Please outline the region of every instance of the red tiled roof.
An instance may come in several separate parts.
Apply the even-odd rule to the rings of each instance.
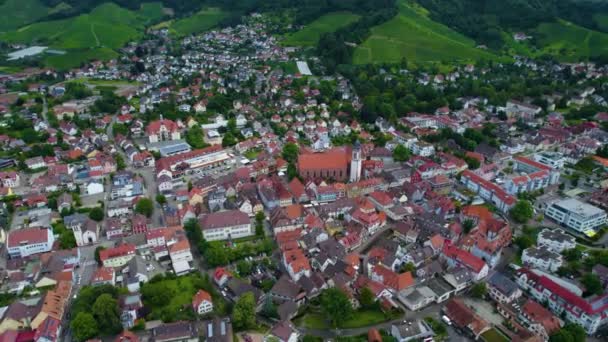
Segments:
[[[501,199],[501,201],[508,205],[513,205],[516,201],[515,197],[509,194],[503,189],[497,185],[484,179],[478,175],[469,170],[465,170],[461,175],[469,178],[473,182],[481,186],[487,190],[493,192],[497,197]]]
[[[36,227],[34,228],[25,228],[11,231],[8,236],[8,247],[17,247],[23,243],[26,244],[33,244],[44,243],[48,241],[48,229],[44,228]]]
[[[344,150],[336,150],[320,153],[304,154],[300,154],[298,158],[298,168],[301,170],[312,169],[316,170],[329,169],[338,169],[342,168],[347,167],[349,161],[349,157]]]
[[[194,296],[192,302],[193,307],[194,307],[196,311],[197,309],[200,305],[202,303],[205,301],[211,302],[212,304],[212,299],[210,294],[207,292],[201,289]]]
[[[131,244],[124,244],[117,247],[113,248],[106,249],[99,252],[100,259],[102,262],[108,259],[109,259],[126,255],[133,254],[134,254],[136,249],[135,245]]]
[[[540,323],[544,328],[549,336],[560,328],[560,323],[558,318],[554,316],[551,312],[538,303],[530,299],[522,306],[522,312],[527,316],[530,321]]]
[[[540,170],[545,170],[550,171],[551,169],[550,167],[541,163],[535,161],[531,159],[519,156],[514,157],[515,160],[529,165],[534,167]]]
[[[445,245],[443,249],[443,254],[449,258],[457,261],[473,270],[477,273],[481,271],[486,264],[483,260],[468,252],[460,249],[453,245]]]

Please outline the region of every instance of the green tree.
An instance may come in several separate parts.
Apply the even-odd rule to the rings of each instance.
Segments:
[[[256,235],[259,236],[264,236],[265,234],[264,229],[264,225],[265,215],[263,211],[261,211],[257,213],[255,217],[256,225],[255,230],[256,228]]]
[[[167,203],[166,197],[164,195],[160,194],[159,194],[157,195],[156,196],[156,201],[158,204],[163,205]]]
[[[149,282],[145,284],[142,288],[142,298],[145,304],[155,308],[165,307],[164,306],[171,301],[172,297],[176,294],[173,288],[169,287],[166,282],[158,281],[160,282]]]
[[[262,314],[266,317],[275,319],[279,317],[276,304],[273,301],[271,296],[267,296],[265,300],[264,305],[262,309]]]
[[[475,226],[475,221],[474,221],[470,219],[465,219],[463,223],[463,229],[465,234],[468,234]]]
[[[395,161],[402,162],[408,161],[411,155],[410,151],[403,145],[399,144],[394,150],[393,153],[393,157]]]
[[[550,336],[549,342],[582,342],[586,341],[586,333],[584,329],[580,325],[572,323],[568,323],[563,327],[559,330]]]
[[[147,217],[151,217],[153,213],[154,209],[154,205],[152,201],[150,199],[146,198],[140,198],[135,207],[135,211],[140,214],[144,215]]]
[[[92,307],[92,311],[96,320],[100,330],[105,334],[111,335],[119,333],[123,329],[120,320],[118,305],[117,301],[109,294],[106,293],[99,296]]]
[[[287,169],[287,175],[289,180],[291,181],[292,179],[297,177],[298,175],[297,167],[296,167],[295,163],[289,163]]]
[[[370,308],[374,306],[375,302],[375,296],[371,290],[367,287],[365,287],[361,289],[359,296],[359,301],[362,307],[365,308]]]
[[[236,330],[239,331],[255,328],[256,324],[256,319],[255,315],[256,311],[256,305],[255,300],[253,294],[249,292],[243,295],[239,298],[235,304],[232,315],[232,322]]]
[[[353,309],[350,301],[347,295],[339,289],[335,288],[328,288],[321,295],[321,307],[327,318],[335,328],[338,324],[338,322],[347,320],[353,316]]]
[[[94,317],[89,313],[85,312],[81,312],[76,315],[76,317],[71,321],[70,326],[72,330],[74,338],[78,341],[82,342],[92,338],[98,335],[99,331],[98,327],[97,322]]]
[[[236,266],[238,271],[239,275],[243,276],[247,276],[251,274],[253,267],[253,265],[249,262],[245,260],[242,260],[238,261]]]
[[[116,166],[117,164],[117,169],[118,171],[123,170],[126,168],[126,164],[122,156],[123,155],[117,154],[115,156]]]
[[[100,251],[105,250],[106,248],[102,246],[97,246],[94,252],[94,256],[96,261],[100,266],[102,263],[100,257]]]
[[[483,282],[478,282],[480,283],[476,283],[471,289],[471,295],[476,298],[482,298],[486,296],[487,290],[486,284]]]
[[[584,286],[587,294],[592,295],[590,294],[601,295],[603,292],[603,287],[601,281],[597,275],[592,273],[586,273],[581,280],[581,282]]]
[[[231,147],[237,144],[237,142],[238,142],[233,133],[229,132],[226,132],[223,137],[222,142],[222,146],[225,147]]]
[[[521,252],[522,251],[534,245],[534,241],[531,236],[526,235],[522,235],[517,237],[514,239],[515,246],[516,244]]]
[[[531,219],[533,215],[533,209],[532,205],[529,201],[525,200],[519,200],[515,205],[510,211],[510,215],[516,222],[520,223],[524,223]]]
[[[208,146],[208,145],[204,140],[204,133],[200,126],[198,124],[193,126],[193,127],[189,129],[186,135],[186,139],[187,143],[191,145],[194,148],[203,148]]]
[[[104,217],[104,213],[103,209],[99,207],[94,207],[89,213],[89,218],[97,222],[101,222],[102,221]]]
[[[293,163],[297,162],[298,157],[299,153],[299,148],[296,144],[292,143],[287,143],[283,148],[282,155],[283,159],[284,159],[289,163]]]

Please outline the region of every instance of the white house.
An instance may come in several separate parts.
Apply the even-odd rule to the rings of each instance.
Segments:
[[[104,192],[104,186],[102,182],[94,180],[94,181],[89,182],[86,186],[86,194],[91,195],[102,193]]]
[[[36,227],[31,228],[25,228],[11,231],[8,235],[7,242],[7,247],[8,253],[11,258],[21,258],[36,254],[50,251],[55,240],[51,229]]]
[[[199,290],[194,296],[192,301],[192,305],[193,309],[197,314],[202,315],[209,313],[213,311],[213,304],[212,299],[209,293],[203,290]]]
[[[540,269],[552,272],[555,272],[562,266],[563,262],[562,256],[558,253],[555,252],[544,246],[538,246],[536,247],[531,247],[524,250],[522,256],[522,263],[531,267]]]

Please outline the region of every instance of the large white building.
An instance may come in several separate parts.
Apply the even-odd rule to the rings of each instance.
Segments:
[[[563,259],[561,255],[551,250],[545,246],[529,247],[523,251],[521,259],[523,264],[531,267],[551,272],[555,272],[561,267],[563,263]]]
[[[594,229],[606,224],[607,220],[607,216],[606,212],[592,205],[585,203],[573,198],[568,199],[553,203],[546,208],[545,215],[562,225],[582,233],[591,234]]]
[[[34,228],[25,228],[12,231],[8,234],[7,243],[7,247],[8,253],[11,258],[21,258],[36,254],[50,251],[55,240],[51,229],[36,227]]]
[[[565,250],[572,249],[576,247],[576,241],[575,237],[566,233],[561,229],[554,229],[544,228],[538,235],[537,244],[546,246],[553,251],[557,253],[560,253]]]
[[[557,169],[558,170],[564,167],[565,159],[561,153],[555,152],[543,152],[539,153],[535,153],[533,157],[535,161],[543,164],[553,169]]]
[[[239,210],[230,210],[203,215],[200,219],[200,223],[204,238],[208,241],[222,240],[239,238],[253,235],[254,232],[251,224],[251,220],[247,214],[242,212]]]

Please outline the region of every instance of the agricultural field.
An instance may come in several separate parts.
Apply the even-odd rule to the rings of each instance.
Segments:
[[[142,35],[146,25],[159,20],[164,16],[161,2],[145,3],[139,11],[131,11],[112,3],[105,3],[93,9],[90,13],[60,20],[38,22],[7,33],[0,34],[0,39],[9,42],[17,42],[44,45],[56,49],[65,51],[66,55],[48,55],[45,59],[45,64],[61,69],[76,67],[86,60],[95,59],[111,59],[117,56],[116,49],[120,48],[130,41],[138,38]]]
[[[316,45],[322,34],[335,31],[356,21],[361,17],[349,12],[336,12],[324,15],[304,27],[300,30],[286,35],[285,39],[282,43],[287,46],[312,46]]]
[[[429,19],[428,13],[424,8],[400,1],[399,5],[400,11],[398,15],[387,22],[373,28],[371,35],[368,39],[355,49],[353,61],[355,64],[378,63],[393,63],[400,62],[404,56],[408,61],[417,62],[448,61],[467,61],[485,59],[494,59],[498,58],[495,54],[475,47],[475,42],[469,38],[460,34],[444,25]]]
[[[182,36],[205,31],[214,27],[223,19],[227,17],[227,13],[217,8],[207,8],[200,11],[195,15],[172,22],[169,27],[175,34]]]
[[[573,61],[603,54],[608,54],[608,34],[588,29],[563,20],[558,20],[557,22],[549,23],[541,23],[536,30],[536,34],[541,51],[541,53],[551,54],[565,61]]]
[[[40,2],[39,0],[5,0],[0,7],[0,32],[13,30],[26,24],[34,22],[48,15],[51,10]]]

